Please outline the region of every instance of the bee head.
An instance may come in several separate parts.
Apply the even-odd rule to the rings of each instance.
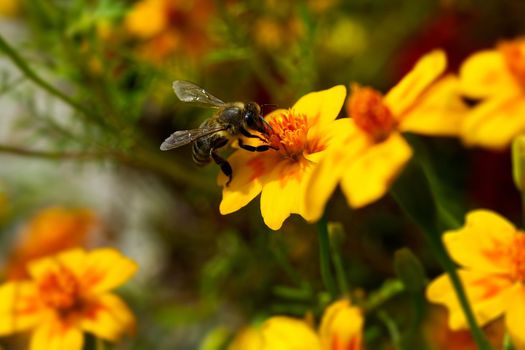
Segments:
[[[248,102],[245,106],[244,120],[246,124],[249,128],[262,133],[262,134],[267,135],[268,133],[269,124],[265,121],[261,114],[261,110],[258,104],[254,102]]]

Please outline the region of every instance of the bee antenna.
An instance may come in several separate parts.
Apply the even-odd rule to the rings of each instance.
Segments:
[[[261,114],[260,117],[265,125],[273,132],[273,129],[270,123],[269,124]]]

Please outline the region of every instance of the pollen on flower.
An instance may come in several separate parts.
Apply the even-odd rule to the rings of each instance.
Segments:
[[[48,272],[38,284],[39,293],[43,302],[49,307],[58,311],[62,315],[66,315],[80,307],[81,307],[80,292],[78,281],[71,271],[63,267],[61,267],[59,271]]]
[[[357,126],[371,136],[375,142],[380,142],[386,139],[394,128],[397,126],[390,109],[384,104],[382,94],[371,88],[354,85],[352,88],[352,94],[347,105],[349,114],[353,119]]]
[[[290,109],[278,112],[274,118],[269,121],[272,130],[268,140],[272,147],[276,148],[284,156],[296,160],[303,152],[306,146],[307,134],[308,127],[307,124],[307,118],[304,114],[299,114]]]
[[[510,71],[523,87],[525,88],[525,38],[521,38],[516,40],[510,41],[506,41],[501,43],[498,48],[503,55],[508,68]]]

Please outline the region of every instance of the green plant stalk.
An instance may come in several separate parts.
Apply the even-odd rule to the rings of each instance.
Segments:
[[[344,266],[343,261],[341,255],[341,239],[344,235],[344,230],[341,223],[328,223],[327,229],[328,228],[331,250],[332,254],[331,255],[334,268],[335,272],[335,276],[339,290],[342,294],[346,295],[350,298],[352,297],[349,292],[350,288],[349,288]]]
[[[418,225],[424,234],[425,240],[438,261],[448,275],[465,316],[473,338],[479,350],[490,350],[491,347],[484,334],[477,323],[466,295],[461,281],[457,273],[455,265],[449,256],[441,240],[441,235],[438,229],[442,214],[445,210],[443,206],[439,206],[431,191],[428,181],[419,167],[419,165],[413,164],[412,174],[416,178],[401,177],[392,189],[391,193],[396,201],[411,220]],[[418,187],[418,195],[423,197],[423,201],[418,201],[414,202],[411,196],[415,196],[415,192],[410,190],[410,196],[403,192],[403,188],[413,189]],[[408,168],[405,172],[409,172]]]
[[[331,254],[330,247],[330,241],[328,233],[327,222],[326,218],[324,216],[317,222],[317,233],[319,242],[320,264],[320,270],[322,279],[325,287],[333,299],[337,296],[337,290],[335,281],[332,272],[330,264],[331,259],[330,258]]]

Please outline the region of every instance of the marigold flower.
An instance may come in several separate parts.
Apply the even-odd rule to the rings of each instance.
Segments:
[[[341,141],[350,131],[349,124],[343,120],[335,120],[344,102],[346,91],[345,86],[337,86],[330,89],[307,94],[298,100],[290,110],[281,109],[274,111],[265,117],[273,130],[268,142],[276,149],[261,153],[252,153],[242,150],[235,151],[228,159],[233,169],[233,178],[229,186],[225,186],[226,178],[223,174],[219,175],[219,184],[223,185],[223,198],[219,208],[222,215],[240,210],[261,192],[261,212],[265,223],[272,229],[277,230],[291,213],[297,213],[307,220],[313,219],[305,212],[305,201],[308,190],[307,183],[315,166],[323,156],[333,148],[341,147]],[[310,203],[313,207],[321,203]]]
[[[88,332],[106,340],[115,341],[126,331],[132,330],[134,326],[134,318],[132,313],[121,299],[110,291],[127,281],[135,272],[137,268],[136,264],[113,249],[99,249],[88,252],[81,249],[72,249],[51,257],[47,257],[31,262],[29,268],[30,279],[7,282],[0,286],[0,335],[7,335],[17,332],[32,331],[30,350],[52,349],[59,350],[81,350],[83,345],[83,332]]]
[[[360,308],[351,306],[348,300],[341,300],[332,304],[325,311],[318,334],[306,321],[283,316],[274,316],[267,320],[258,328],[248,328],[238,335],[230,346],[229,350],[358,350],[362,349],[362,333],[364,322]]]
[[[466,96],[476,99],[482,99],[482,102],[471,111],[466,118],[462,130],[462,138],[467,145],[477,145],[494,149],[501,149],[506,147],[511,143],[512,139],[521,133],[525,132],[525,86],[525,37],[511,41],[505,41],[501,43],[494,49],[481,51],[473,54],[462,65],[460,71],[461,90]]]
[[[460,98],[457,79],[450,75],[438,79],[446,69],[446,57],[443,51],[436,50],[421,58],[410,72],[384,96],[374,89],[355,85],[347,105],[347,112],[352,118],[345,119],[350,129],[343,146],[330,152],[313,172],[306,201],[306,213],[309,218],[317,219],[322,215],[323,207],[339,181],[350,206],[356,208],[366,205],[382,197],[387,191],[391,183],[412,156],[411,148],[401,135],[401,132],[410,132],[427,135],[452,136],[457,134],[466,108]],[[324,205],[309,205],[320,202]]]
[[[60,251],[69,249],[80,246],[86,246],[88,235],[96,225],[96,219],[94,213],[86,209],[71,209],[60,207],[51,207],[42,210],[33,217],[26,227],[23,228],[20,233],[20,240],[9,256],[6,269],[6,274],[8,279],[18,279],[30,277],[26,268],[27,263],[35,259],[60,252]]]
[[[525,288],[523,284],[525,277],[525,235],[504,218],[493,212],[485,210],[477,210],[467,214],[466,223],[461,229],[446,232],[442,237],[450,255],[461,267],[458,272],[478,323],[483,325],[503,315],[505,316],[505,324],[517,348],[525,349],[525,334],[522,329],[525,318]],[[456,330],[468,328],[467,323],[448,276],[444,274],[440,276],[431,283],[426,291],[429,301],[445,305],[448,309],[450,314],[449,323],[451,329]]]

